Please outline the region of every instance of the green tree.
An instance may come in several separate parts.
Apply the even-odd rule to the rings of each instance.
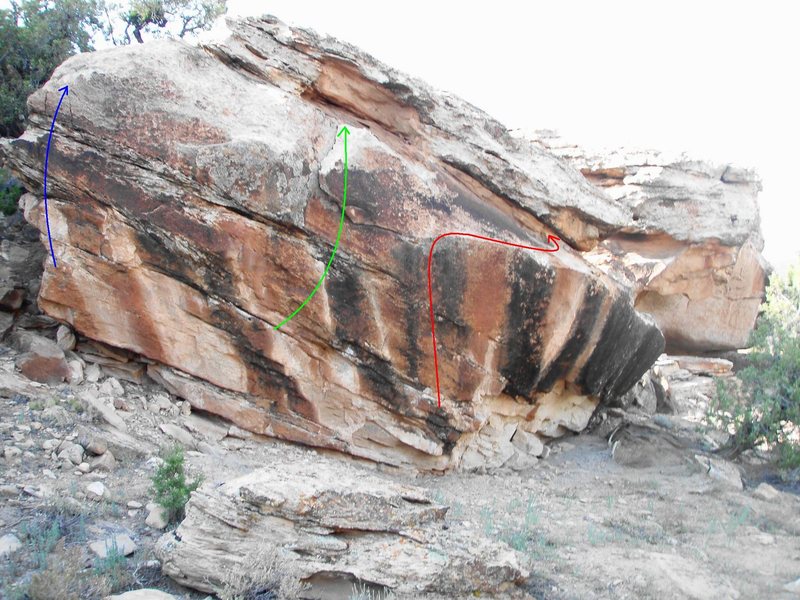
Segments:
[[[742,385],[732,385],[719,379],[717,398],[710,411],[711,420],[732,434],[730,444],[723,450],[733,457],[747,449],[765,443],[774,448],[781,466],[791,470],[800,466],[800,350],[800,259],[788,271],[785,276],[772,275],[761,314],[752,338],[751,364],[737,375]]]
[[[227,0],[132,0],[128,3],[116,4],[103,6],[108,24],[106,31],[107,37],[116,45],[132,43],[131,34],[138,43],[144,43],[143,31],[153,36],[170,35],[180,38],[210,29],[217,18],[227,11]],[[115,35],[112,13],[116,13],[125,25],[123,37],[119,38]]]
[[[140,43],[144,41],[143,32],[152,35],[172,35],[182,38],[210,29],[216,19],[226,11],[226,0],[128,0],[124,2],[110,2],[106,0],[11,0],[9,9],[0,9],[0,137],[17,137],[23,132],[27,114],[26,103],[28,96],[48,80],[57,66],[72,54],[93,50],[93,41],[98,31],[115,45],[131,43],[131,34]],[[124,27],[124,34],[120,37],[114,33],[115,22],[118,27]]]
[[[185,506],[190,498],[192,492],[196,490],[202,481],[202,477],[198,477],[188,482],[185,470],[183,449],[179,446],[175,446],[163,458],[164,462],[152,477],[153,491],[157,503],[163,507],[167,513],[170,522],[175,522],[183,519]]]
[[[44,83],[60,63],[75,52],[92,50],[92,33],[100,27],[97,0],[26,0],[22,2],[11,2],[11,9],[0,9],[0,136],[15,137],[22,133],[25,123],[27,97]]]

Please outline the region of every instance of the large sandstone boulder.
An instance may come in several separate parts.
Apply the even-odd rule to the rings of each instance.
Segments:
[[[402,598],[463,597],[470,595],[509,597],[502,592],[510,591],[528,575],[515,554],[505,543],[488,540],[474,528],[445,523],[447,507],[436,503],[420,488],[398,484],[342,462],[317,460],[313,464],[290,462],[275,464],[218,486],[206,485],[193,494],[187,508],[187,517],[175,531],[163,535],[156,548],[164,572],[180,584],[217,595],[231,585],[231,575],[241,570],[251,571],[254,579],[260,578],[256,571],[277,573],[275,579],[260,584],[278,587],[289,577],[304,585],[303,598],[348,598],[354,584],[395,592]],[[268,564],[254,565],[248,559],[260,551]]]
[[[586,255],[588,259],[631,288],[636,298],[636,308],[654,316],[665,337],[670,352],[713,352],[746,347],[763,299],[768,267],[760,252],[763,248],[757,199],[761,186],[755,173],[728,165],[720,165],[652,151],[619,151],[595,154],[541,131],[538,140],[542,145],[570,162],[622,209],[630,212],[630,225],[609,237]]]
[[[41,190],[42,161],[58,88],[69,85],[49,158],[49,216],[58,269],[48,259],[38,301],[45,311],[89,338],[147,357],[150,375],[197,408],[223,416],[248,431],[338,450],[385,463],[436,469],[529,464],[522,453],[539,448],[544,438],[582,429],[598,404],[628,391],[663,350],[663,336],[650,317],[635,310],[628,290],[582,255],[630,222],[629,208],[607,197],[568,164],[544,149],[513,138],[501,125],[467,103],[399,73],[345,44],[265,18],[231,23],[232,39],[202,49],[169,40],[79,55],[60,66],[49,83],[30,98],[31,126],[21,138],[0,143],[0,155],[32,190]],[[427,259],[432,240],[447,231],[469,232],[528,246],[549,246],[550,234],[562,238],[559,252],[541,253],[459,237],[446,238],[437,245],[432,269],[442,406],[437,401],[427,290]],[[291,322],[275,330],[316,285],[332,252],[341,210],[344,175],[341,124],[349,126],[349,183],[346,219],[340,248],[320,291]],[[32,193],[23,199],[26,218],[46,232],[42,201]]]

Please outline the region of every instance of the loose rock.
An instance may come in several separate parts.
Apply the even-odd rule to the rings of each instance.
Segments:
[[[150,527],[159,530],[165,529],[169,523],[167,512],[163,507],[157,505],[149,508],[149,512],[144,523]]]
[[[7,534],[0,537],[0,559],[14,552],[22,546],[21,542],[14,534]]]
[[[92,552],[100,558],[105,558],[115,549],[120,554],[124,556],[128,556],[136,550],[137,546],[127,534],[117,534],[117,535],[90,543],[89,547]]]
[[[98,481],[90,483],[86,486],[87,498],[94,500],[98,500],[102,499],[106,492],[106,488],[104,484]]]

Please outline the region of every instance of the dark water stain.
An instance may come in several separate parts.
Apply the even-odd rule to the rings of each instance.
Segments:
[[[601,311],[608,292],[594,281],[585,290],[578,315],[573,324],[567,341],[562,348],[558,356],[554,360],[543,375],[537,386],[537,391],[544,392],[550,391],[556,382],[564,378],[574,366],[577,359],[585,349],[586,345]]]
[[[521,253],[515,253],[510,265],[510,280],[511,292],[509,301],[506,307],[506,331],[507,341],[500,371],[507,381],[504,392],[511,395],[529,397],[536,388],[540,377],[541,355],[542,347],[540,333],[540,328],[546,314],[549,299],[552,293],[555,276],[553,269],[539,264],[536,260]]]
[[[614,300],[599,340],[580,375],[578,382],[588,392],[605,400],[611,399],[630,389],[663,350],[664,340],[658,328],[642,320],[625,297],[619,297]]]

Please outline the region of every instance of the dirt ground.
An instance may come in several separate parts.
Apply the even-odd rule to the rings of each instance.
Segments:
[[[681,416],[620,419],[597,430],[550,444],[550,455],[528,470],[480,474],[416,475],[362,463],[363,467],[430,490],[431,497],[450,506],[448,519],[459,527],[477,528],[492,538],[504,540],[524,557],[532,574],[525,585],[528,597],[542,599],[797,598],[783,587],[800,578],[800,496],[790,489],[758,488],[770,471],[753,455],[737,469],[743,473],[744,489],[737,489],[737,472],[701,464],[696,458],[712,440]],[[82,396],[96,394],[102,382],[50,387],[28,382],[14,370],[14,350],[0,346],[0,430],[4,456],[0,458],[0,538],[10,533],[22,542],[19,549],[2,559],[0,589],[7,598],[22,599],[34,573],[44,568],[58,538],[81,551],[81,559],[100,573],[105,567],[87,551],[88,544],[111,534],[126,533],[138,546],[112,582],[116,590],[155,586],[183,599],[206,598],[163,577],[151,549],[162,532],[147,525],[144,506],[152,500],[151,479],[159,451],[176,443],[161,425],[181,426],[187,436],[189,471],[203,474],[206,485],[215,485],[276,460],[316,460],[315,450],[271,440],[232,436],[227,425],[205,415],[187,415],[186,407],[154,386],[122,383],[126,410],[116,411],[125,420],[127,435],[116,433],[85,405]],[[82,427],[119,439],[113,471],[82,473],[45,449],[53,440],[78,439]],[[86,485],[100,480],[108,491],[99,502],[88,498]],[[611,445],[605,438],[615,428]]]

